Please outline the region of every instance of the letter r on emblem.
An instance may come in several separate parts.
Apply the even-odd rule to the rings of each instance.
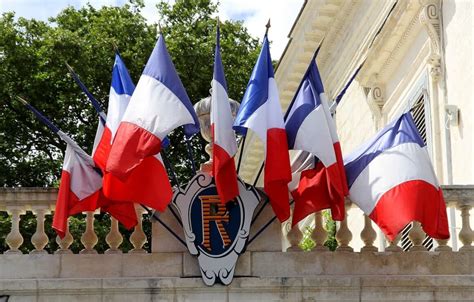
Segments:
[[[229,222],[229,215],[224,204],[222,204],[220,200],[218,195],[203,195],[199,197],[201,201],[202,208],[203,236],[203,240],[202,244],[206,249],[211,250],[210,237],[210,232],[211,222],[215,222],[224,248],[229,245],[231,241],[227,232],[224,227],[223,222]]]

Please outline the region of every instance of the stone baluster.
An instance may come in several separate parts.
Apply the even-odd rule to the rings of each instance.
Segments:
[[[425,240],[426,235],[422,229],[421,224],[420,222],[416,221],[415,220],[412,224],[412,228],[409,232],[408,236],[411,241],[413,245],[410,249],[410,251],[425,251],[428,249],[422,245],[424,238]]]
[[[399,245],[398,247],[398,243],[400,240],[402,235],[400,232],[395,238],[394,240],[391,240],[387,238],[388,243],[389,241],[389,246],[386,248],[385,249],[386,252],[401,252],[402,250],[402,249]]]
[[[32,210],[36,217],[37,224],[36,226],[36,230],[31,239],[32,244],[36,248],[29,253],[33,254],[45,254],[48,252],[43,248],[49,243],[49,239],[44,229],[44,225],[45,213],[48,208],[47,206],[33,206]]]
[[[363,242],[364,242],[364,246],[361,248],[361,252],[376,252],[379,250],[373,244],[376,238],[376,233],[372,226],[372,222],[370,218],[367,215],[363,214],[364,218],[364,227],[360,235]]]
[[[467,205],[460,205],[459,208],[461,212],[462,226],[462,227],[459,234],[459,238],[463,245],[459,250],[462,251],[470,251],[474,250],[474,246],[472,246],[472,243],[474,239],[474,233],[471,228],[470,223],[470,213],[469,213],[471,206]]]
[[[349,246],[349,244],[352,239],[352,234],[349,228],[348,227],[348,223],[347,221],[348,217],[347,208],[348,210],[348,206],[346,203],[346,211],[344,220],[340,222],[340,224],[339,228],[336,233],[336,239],[338,243],[338,248],[337,246],[336,251],[341,252],[353,252],[353,248]]]
[[[301,231],[298,226],[299,225],[295,225],[295,226],[291,228],[287,235],[288,240],[291,245],[287,250],[289,252],[297,252],[302,251],[299,245],[303,237],[303,235]]]
[[[138,222],[134,229],[134,230],[130,237],[130,241],[134,247],[130,252],[131,253],[146,253],[146,252],[143,248],[143,246],[146,242],[147,239],[145,234],[143,230],[142,222],[143,218],[143,209],[140,207],[136,205],[137,220]]]
[[[328,251],[329,249],[323,244],[326,242],[328,235],[327,237],[327,232],[324,228],[323,225],[322,212],[321,211],[315,213],[315,227],[311,235],[311,237],[315,243],[315,247],[314,247],[313,251]]]
[[[66,230],[65,235],[62,239],[58,236],[56,237],[56,241],[60,248],[54,253],[57,254],[72,254],[72,252],[69,248],[69,246],[73,243],[74,239],[69,230],[69,217],[66,224]]]
[[[81,238],[81,242],[84,246],[84,249],[80,251],[80,254],[97,254],[97,252],[94,248],[98,241],[98,238],[95,232],[94,227],[94,212],[89,211],[91,212],[86,212],[86,229],[84,233],[82,234]]]
[[[118,222],[118,220],[110,216],[111,226],[110,230],[105,239],[110,248],[105,251],[106,254],[121,254],[122,252],[119,248],[123,241],[123,237],[119,231]]]
[[[21,207],[17,206],[7,206],[7,212],[12,215],[11,225],[11,229],[5,240],[10,249],[5,252],[5,254],[22,254],[19,248],[23,243],[23,237],[20,232],[19,229],[20,215],[25,214]]]
[[[436,239],[437,243],[438,243],[438,247],[435,248],[435,251],[439,252],[442,251],[452,251],[452,249],[448,244],[447,246],[448,239]]]

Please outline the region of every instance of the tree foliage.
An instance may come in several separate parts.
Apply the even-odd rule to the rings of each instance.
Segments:
[[[72,66],[95,97],[107,108],[114,54],[113,45],[117,45],[135,83],[138,79],[156,42],[157,24],[149,24],[140,13],[144,3],[140,0],[132,0],[122,7],[103,7],[99,9],[87,5],[79,9],[68,7],[47,22],[17,17],[11,11],[0,16],[0,185],[32,187],[37,186],[58,186],[65,144],[20,104],[15,101],[15,96],[22,96],[52,120],[62,130],[70,135],[87,151],[91,151],[98,120],[98,116],[85,96],[67,73],[65,66],[66,61]],[[212,77],[216,27],[218,6],[209,0],[177,0],[173,7],[165,2],[157,4],[157,11],[162,18],[161,24],[168,48],[183,83],[193,103],[208,96]],[[258,54],[258,40],[251,37],[240,21],[226,21],[221,24],[221,43],[223,62],[231,98],[240,100]],[[167,151],[181,181],[188,179],[191,171],[181,130],[177,130],[170,136],[172,144]],[[191,143],[197,165],[206,159],[202,148],[204,144],[200,136],[195,136]],[[26,243],[33,232],[34,219],[28,213],[22,226]],[[79,232],[82,227],[80,221],[72,219],[71,232],[77,232],[73,250],[79,250]],[[0,228],[9,225],[8,216],[0,216]],[[109,225],[107,215],[101,215],[97,221],[104,226]],[[50,233],[50,247],[54,249],[54,234]],[[99,250],[106,249],[105,243],[100,241]],[[0,241],[0,250],[4,248],[4,242]],[[32,248],[25,244],[24,249]]]
[[[85,84],[106,109],[107,104],[114,56],[112,44],[117,44],[133,79],[137,81],[156,41],[157,29],[155,24],[148,24],[141,15],[142,1],[132,1],[121,7],[104,7],[96,9],[89,5],[79,9],[68,7],[47,22],[21,18],[15,19],[14,13],[4,13],[0,19],[0,184],[7,186],[52,186],[56,184],[61,171],[62,155],[66,145],[39,122],[19,104],[14,101],[14,96],[21,95],[52,119],[63,131],[71,135],[82,147],[90,152],[97,123],[97,115],[85,96],[67,74],[65,62],[73,66]],[[172,7],[164,1],[157,6],[169,51],[190,98],[194,103],[208,95],[212,78],[217,6],[209,0],[179,0]],[[229,97],[239,100],[243,93],[257,55],[257,40],[252,38],[240,21],[226,21],[221,24],[221,42],[223,61],[229,87]],[[181,179],[186,178],[191,174],[181,131],[176,131],[171,137],[172,145],[168,151]],[[197,136],[193,141],[195,159],[199,162],[204,160],[202,149],[203,142]]]

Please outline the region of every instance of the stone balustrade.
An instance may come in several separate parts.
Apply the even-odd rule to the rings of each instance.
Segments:
[[[22,217],[27,211],[31,211],[36,217],[36,230],[31,239],[31,243],[34,247],[30,254],[43,254],[48,252],[44,249],[50,240],[45,231],[45,217],[54,211],[57,190],[50,188],[1,188],[0,193],[0,212],[7,212],[11,217],[11,225],[10,230],[5,239],[8,249],[4,254],[21,254],[20,248],[24,242],[20,222]],[[474,186],[447,186],[443,188],[448,209],[453,207],[460,211],[461,225],[459,232],[450,236],[457,236],[461,244],[459,251],[473,251],[474,233],[471,226],[470,212],[474,204]],[[377,252],[378,250],[374,242],[377,235],[372,222],[367,216],[353,217],[347,214],[345,220],[339,223],[335,236],[338,245],[335,252],[353,252],[350,242],[357,237],[362,243],[361,252]],[[99,213],[87,212],[85,218],[86,229],[80,238],[83,248],[79,254],[97,254],[95,247],[99,239],[94,228],[94,215]],[[136,210],[139,223],[128,238],[133,247],[128,253],[148,253],[144,248],[147,238],[142,226],[142,221],[144,212],[142,208],[137,206]],[[124,239],[119,229],[117,220],[111,217],[109,231],[105,238],[108,248],[104,253],[109,254],[122,254],[120,247]],[[328,235],[323,226],[323,218],[321,213],[316,213],[314,227],[311,237],[315,243],[314,251],[325,251],[329,250],[324,245]],[[410,251],[427,251],[422,244],[425,235],[419,222],[414,222],[408,236],[412,244]],[[286,234],[290,247],[286,250],[292,252],[301,251],[298,245],[303,236],[300,228],[293,228]],[[53,253],[62,254],[69,254],[73,252],[69,248],[74,239],[68,229],[64,238],[56,238],[59,248]],[[348,226],[348,222],[352,219],[363,219],[364,226],[360,234],[354,234]],[[398,244],[400,235],[392,242],[388,242],[385,252],[401,252],[402,250]],[[447,244],[449,240],[437,240],[435,251],[452,251],[452,247]],[[160,241],[161,232],[156,236],[150,235]],[[350,202],[347,203],[346,212],[351,206]],[[180,229],[175,226],[175,231],[179,233]],[[160,248],[152,250],[160,253]]]
[[[372,222],[348,204],[346,220],[338,224],[336,234],[329,234],[325,227],[325,216],[318,212],[314,216],[314,227],[310,236],[316,244],[311,252],[303,252],[298,244],[303,236],[298,228],[290,229],[276,221],[248,246],[245,253],[238,259],[233,282],[228,287],[220,286],[206,287],[202,281],[197,259],[192,255],[158,223],[152,223],[151,230],[141,207],[136,207],[139,223],[132,231],[124,232],[115,220],[106,215],[91,212],[69,219],[83,223],[80,233],[76,224],[70,224],[71,229],[63,239],[55,238],[54,232],[49,227],[57,193],[56,189],[0,188],[0,215],[10,217],[6,226],[0,224],[0,246],[4,251],[0,256],[0,298],[10,296],[12,301],[199,301],[415,301],[474,301],[474,256],[472,244],[474,237],[470,212],[474,202],[474,186],[451,186],[443,188],[449,209],[456,208],[459,228],[452,231],[459,243],[457,247],[445,240],[438,240],[436,248],[426,251],[422,243],[425,236],[420,226],[415,223],[403,240],[410,240],[412,244],[409,252],[402,252],[400,236],[381,249],[376,242],[381,237]],[[274,214],[268,205],[251,228],[251,238]],[[179,224],[167,210],[159,218],[178,234],[182,232]],[[324,245],[328,237],[337,239],[337,248],[333,253]],[[107,224],[107,228],[94,226],[94,220]],[[354,227],[353,221],[358,223],[358,228]]]

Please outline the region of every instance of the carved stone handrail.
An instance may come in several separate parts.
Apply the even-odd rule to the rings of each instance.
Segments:
[[[24,242],[20,225],[21,217],[26,211],[30,211],[35,215],[37,222],[36,232],[30,240],[35,248],[31,253],[47,253],[44,249],[48,241],[45,231],[44,220],[46,215],[50,215],[54,211],[57,194],[57,189],[53,188],[0,188],[0,211],[8,213],[13,218],[9,234],[3,234],[9,247],[7,254],[21,254],[20,248]],[[447,206],[458,209],[460,213],[460,231],[456,236],[462,244],[459,251],[469,251],[473,250],[474,233],[470,222],[470,212],[474,205],[474,185],[451,185],[442,187]],[[377,251],[374,242],[376,236],[369,219],[364,217],[364,229],[360,232],[355,233],[350,228],[350,222],[361,217],[346,216],[346,220],[340,223],[336,236],[339,246],[338,251],[352,252],[353,249],[350,244],[353,239],[363,242],[362,252],[372,252]],[[86,231],[80,238],[85,248],[81,253],[96,253],[94,247],[98,239],[93,227],[94,213],[86,213]],[[120,253],[119,247],[122,241],[122,237],[116,225],[116,221],[112,220],[110,231],[107,236],[106,241],[110,248],[106,253]],[[317,247],[315,251],[327,251],[323,244],[328,236],[323,226],[321,214],[316,213],[316,229],[311,236],[316,243]],[[143,248],[147,238],[140,223],[135,229],[130,239],[133,246],[132,253],[147,253]],[[420,244],[425,235],[419,224],[415,224],[408,236],[414,245],[413,250],[424,250]],[[63,240],[56,239],[60,246],[55,253],[62,254],[71,253],[69,247],[73,241],[72,235],[68,232]],[[299,249],[297,245],[301,237],[299,233],[294,230],[287,235],[291,245],[289,251],[295,251]],[[447,245],[447,240],[437,240],[439,245],[435,251],[450,251],[451,247]],[[397,239],[386,248],[386,251],[400,251]],[[349,202],[346,208],[356,207]],[[266,232],[275,232],[279,228],[275,228]]]

